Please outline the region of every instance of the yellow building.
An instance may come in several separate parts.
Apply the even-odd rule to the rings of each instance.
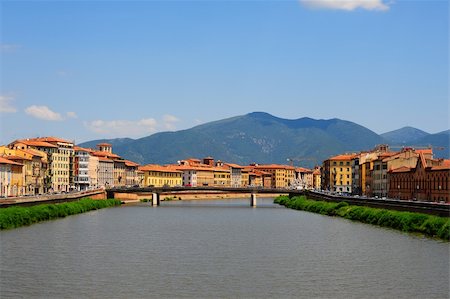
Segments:
[[[214,182],[213,186],[220,187],[230,187],[231,185],[231,176],[230,171],[228,168],[222,167],[211,167],[212,172],[213,170],[214,178]]]
[[[257,165],[254,169],[259,171],[266,172],[271,174],[271,180],[272,178],[271,187],[274,188],[287,188],[294,184],[295,178],[295,168],[291,166],[285,165],[269,164],[271,165]]]
[[[320,167],[316,167],[313,172],[313,188],[316,190],[320,190],[321,188],[321,172]]]
[[[2,157],[0,157],[0,194],[2,197],[11,196],[17,196],[24,195],[24,180],[23,165],[19,163],[10,160]]]
[[[54,137],[43,137],[38,138],[19,140],[15,141],[9,145],[9,148],[16,149],[36,149],[45,152],[47,155],[48,163],[48,167],[45,179],[44,180],[44,192],[55,191],[53,192],[69,191],[72,186],[71,185],[73,178],[73,157],[74,153],[73,149],[74,145],[72,142],[62,139]]]
[[[325,181],[322,182],[325,190],[329,190],[335,192],[352,193],[352,175],[351,160],[356,155],[350,154],[345,154],[332,157],[325,161],[323,169]]]
[[[23,185],[19,186],[18,187],[20,195],[30,195],[39,194],[44,192],[44,183],[45,172],[47,168],[47,156],[44,152],[33,149],[11,149],[5,146],[0,146],[0,155],[10,160],[18,163],[23,165],[23,170],[22,168],[24,178]]]
[[[172,167],[168,167],[157,165],[150,164],[140,167],[139,166],[139,170],[144,172],[144,186],[152,186],[156,187],[171,186],[169,187],[178,186],[182,186],[182,171],[176,170]]]

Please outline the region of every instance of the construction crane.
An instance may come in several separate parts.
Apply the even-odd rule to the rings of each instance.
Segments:
[[[430,145],[426,146],[420,145],[389,145],[389,148],[392,149],[407,149],[411,148],[412,149],[419,149],[417,150],[423,149],[440,150],[444,150],[447,148],[440,146],[434,146]]]
[[[285,159],[289,162],[290,166],[293,166],[294,165],[294,161],[317,161],[317,159],[312,157],[301,157],[299,158],[289,158]]]

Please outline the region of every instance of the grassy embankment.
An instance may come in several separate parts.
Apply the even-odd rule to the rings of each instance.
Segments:
[[[336,203],[332,202],[309,200],[304,196],[290,198],[287,196],[278,196],[274,202],[292,209],[302,210],[332,216],[338,216],[355,221],[387,227],[407,232],[412,232],[421,233],[427,236],[439,238],[448,241],[450,240],[450,218],[434,216],[426,214],[409,212],[403,212],[391,210],[350,205],[345,202]]]
[[[56,204],[44,204],[28,207],[9,207],[0,209],[0,229],[10,229],[33,224],[42,221],[65,217],[71,215],[82,213],[92,210],[94,210],[118,205],[122,204],[120,200],[112,199],[103,200],[81,199],[80,201]]]

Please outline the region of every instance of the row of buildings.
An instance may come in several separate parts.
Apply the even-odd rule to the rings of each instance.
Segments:
[[[179,161],[175,164],[167,165],[158,165],[152,164],[141,166],[118,155],[113,153],[111,144],[105,143],[98,144],[96,149],[82,148],[70,141],[54,137],[42,137],[17,140],[5,146],[0,146],[0,197],[17,196],[64,192],[103,188],[141,186],[139,187],[152,186],[158,187],[165,186],[205,186],[228,187],[300,188],[304,189],[320,188],[320,171],[286,165],[263,165],[253,164],[246,166],[216,161],[210,156],[201,160],[193,158]]]
[[[275,164],[252,164],[244,166],[215,160],[211,156],[201,160],[193,158],[181,160],[174,164],[164,165],[151,164],[140,166],[113,153],[111,144],[105,143],[98,144],[96,149],[82,148],[67,140],[53,137],[38,138],[17,140],[5,146],[0,146],[0,196],[5,197],[102,188],[139,186],[139,187],[154,186],[193,186],[285,188],[327,190],[338,193],[395,198],[450,202],[449,190],[450,160],[434,159],[432,149],[417,150],[413,148],[404,148],[400,151],[391,151],[387,145],[381,145],[370,151],[338,155],[325,160],[322,166],[314,169]]]
[[[433,158],[433,152],[431,148],[421,150],[406,147],[399,151],[390,151],[388,145],[381,145],[370,151],[334,156],[324,161],[321,173],[322,181],[321,189],[334,192],[358,195],[395,198],[407,200],[438,201],[450,202],[450,160]]]
[[[146,165],[139,168],[144,174],[144,186],[153,186],[157,187],[166,185],[173,186],[190,186],[194,187],[201,186],[228,187],[250,187],[273,188],[300,188],[311,189],[320,187],[320,169],[311,170],[304,168],[286,165],[270,164],[252,164],[244,166],[231,163],[226,163],[219,160],[215,161],[212,157],[207,157],[201,160],[193,158],[179,161],[175,164],[165,165]]]
[[[0,197],[30,195],[78,190],[94,189],[102,187],[106,188],[114,186],[139,185],[143,180],[143,173],[138,170],[138,164],[124,159],[112,153],[112,148],[110,144],[99,144],[95,150],[78,147],[74,143],[60,138],[50,137],[17,140],[5,146],[0,146]]]

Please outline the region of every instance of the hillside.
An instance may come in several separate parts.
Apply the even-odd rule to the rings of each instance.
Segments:
[[[422,146],[433,146],[433,151],[436,158],[450,158],[450,129],[445,131],[434,134],[430,134],[426,136],[415,141],[415,145]]]
[[[391,144],[398,145],[415,144],[416,141],[429,135],[431,135],[428,133],[423,131],[416,128],[410,127],[403,127],[403,128],[381,134],[380,136],[384,138]]]
[[[247,164],[252,162],[263,163],[287,163],[286,158],[310,158],[301,165],[312,167],[332,155],[347,152],[373,148],[377,144],[385,143],[384,139],[372,131],[355,123],[339,119],[319,120],[308,118],[301,118],[293,120],[279,118],[263,112],[255,112],[248,114],[208,123],[183,131],[157,133],[143,138],[121,142],[114,140],[97,140],[81,144],[80,146],[92,146],[101,141],[106,141],[113,144],[114,152],[126,158],[142,164],[153,163],[164,164],[191,157],[199,157],[212,156],[216,159],[242,164]]]

